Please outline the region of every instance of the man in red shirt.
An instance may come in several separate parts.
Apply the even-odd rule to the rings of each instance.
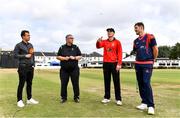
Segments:
[[[104,48],[103,61],[103,65],[104,83],[105,91],[104,100],[103,98],[102,103],[106,103],[110,102],[110,93],[111,77],[111,73],[113,77],[113,78],[115,93],[116,104],[118,105],[122,105],[121,93],[120,88],[120,80],[119,71],[121,67],[122,61],[122,49],[120,41],[118,40],[114,37],[115,31],[113,28],[109,28],[105,31],[107,31],[108,39],[104,40],[101,39],[104,37],[102,37],[97,40],[96,47],[99,48]]]

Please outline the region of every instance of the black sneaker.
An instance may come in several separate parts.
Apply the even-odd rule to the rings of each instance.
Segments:
[[[81,101],[77,98],[73,100],[75,101],[73,102],[79,103]]]
[[[64,103],[68,100],[66,99],[60,99],[62,100],[59,102]]]

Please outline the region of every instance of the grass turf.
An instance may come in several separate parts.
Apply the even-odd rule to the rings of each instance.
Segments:
[[[152,84],[154,92],[154,96],[156,107],[156,114],[153,116],[148,116],[146,112],[137,110],[134,107],[140,103],[140,98],[138,93],[136,93],[136,86],[135,75],[134,70],[130,69],[129,70],[123,69],[121,71],[121,86],[122,90],[123,106],[116,106],[114,100],[114,93],[113,84],[111,87],[111,101],[109,104],[105,105],[100,102],[103,98],[104,90],[102,70],[100,69],[81,69],[80,82],[80,89],[81,99],[80,103],[74,103],[73,98],[73,92],[71,82],[69,82],[68,91],[68,100],[65,104],[61,104],[59,94],[60,89],[59,70],[35,70],[35,74],[33,82],[33,97],[38,100],[39,100],[40,104],[36,105],[27,105],[23,108],[17,108],[16,103],[16,93],[18,81],[18,77],[17,73],[15,69],[1,69],[0,72],[0,117],[180,117],[180,70],[170,70],[172,69],[164,70],[159,70],[155,69],[152,78]],[[24,88],[23,96],[23,100],[26,101],[26,93]]]

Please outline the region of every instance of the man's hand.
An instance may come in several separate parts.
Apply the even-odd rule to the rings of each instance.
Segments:
[[[101,42],[103,37],[102,36],[96,41]]]
[[[71,58],[67,56],[66,57],[62,56],[58,56],[55,58],[61,61],[67,61]]]
[[[24,56],[27,58],[31,58],[32,54],[28,54]]]
[[[75,60],[79,60],[83,57],[81,56],[77,56],[76,55]]]
[[[130,55],[135,55],[136,53],[136,52],[132,50],[130,53]]]
[[[117,65],[116,67],[116,71],[119,71],[121,69],[121,65]]]
[[[75,57],[73,56],[68,57],[72,60],[75,60]]]
[[[71,58],[67,56],[63,58],[65,59],[64,60],[68,61],[68,60]]]

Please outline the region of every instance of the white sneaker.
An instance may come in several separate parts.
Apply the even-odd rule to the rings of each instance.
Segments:
[[[138,109],[141,110],[146,110],[147,108],[147,104],[142,103],[141,105],[135,107]]]
[[[148,107],[148,114],[150,115],[154,115],[155,113],[155,111],[153,107]]]
[[[27,104],[37,104],[40,103],[32,98],[29,100],[27,100]]]
[[[23,107],[25,106],[22,100],[20,100],[17,102],[17,106],[22,108]]]
[[[100,102],[105,103],[109,103],[110,101],[110,99],[104,99]]]
[[[116,103],[119,107],[120,106],[122,105],[122,101],[118,100],[117,99]]]

